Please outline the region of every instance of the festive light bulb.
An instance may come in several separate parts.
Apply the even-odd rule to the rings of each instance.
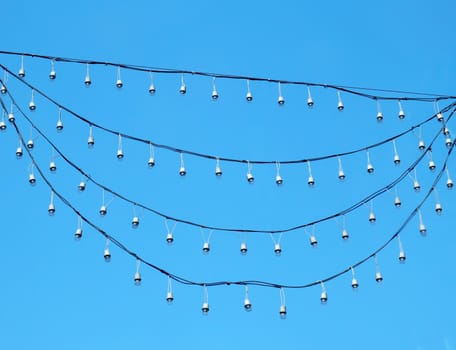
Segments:
[[[419,226],[419,231],[423,236],[426,235],[427,231],[426,227],[422,222]]]
[[[154,95],[156,92],[156,90],[154,82],[153,72],[150,72],[150,84],[148,89],[149,93],[149,94]]]
[[[184,154],[180,153],[180,157],[181,163],[179,171],[179,175],[181,176],[185,176],[186,175],[186,171],[184,163],[183,155]]]
[[[213,87],[211,96],[213,101],[216,101],[219,97],[216,87],[215,78],[214,76],[213,81]]]
[[[436,167],[436,166],[433,160],[431,160],[430,159],[429,164],[428,166],[431,171],[434,171]]]
[[[400,263],[405,263],[406,260],[406,256],[404,251],[402,249],[399,253],[399,257],[398,258]]]
[[[437,202],[435,205],[435,211],[438,215],[442,215],[441,214],[443,210],[442,206],[441,206],[440,202]]]
[[[34,174],[33,173],[33,172],[29,174],[29,178],[28,180],[29,182],[33,187],[36,183],[36,179]]]
[[[374,212],[371,211],[369,215],[369,222],[372,223],[372,224],[376,222],[376,218]]]
[[[337,91],[338,99],[338,103],[337,108],[339,111],[343,111],[344,109],[344,104],[343,104],[341,96],[340,91]]]
[[[274,252],[276,256],[280,256],[282,251],[280,243],[275,243],[274,246]]]
[[[353,289],[357,289],[359,286],[358,280],[354,277],[352,279],[351,285]]]
[[[90,76],[89,68],[89,64],[87,62],[86,67],[86,74],[84,82],[85,86],[88,87],[90,86],[92,82]]]
[[[276,162],[276,167],[277,169],[275,181],[278,186],[282,185],[283,184],[283,180],[280,174],[280,163],[278,162]]]
[[[218,177],[222,176],[222,172],[219,159],[217,158],[216,160],[215,175]]]
[[[447,148],[450,148],[452,146],[453,142],[451,138],[449,137],[448,136],[445,140],[445,144]]]
[[[94,144],[95,144],[95,140],[94,139],[92,126],[89,127],[89,131],[88,142],[87,140],[88,146],[89,148],[93,148]]]
[[[317,239],[316,239],[315,235],[311,234],[313,235],[310,235],[309,240],[311,246],[313,247],[317,247],[318,243]]]
[[[286,305],[281,305],[279,310],[279,314],[281,319],[285,319],[287,314]]]
[[[321,282],[322,290],[320,297],[321,304],[324,305],[327,303],[328,299],[328,297],[326,289],[323,282]]]
[[[21,66],[19,70],[18,74],[20,78],[24,78],[25,76],[24,60],[24,56],[21,56]]]
[[[15,117],[12,111],[9,113],[8,114],[8,120],[11,124],[12,123],[15,121]]]
[[[132,220],[132,228],[136,228],[134,229],[138,228],[139,224],[140,220],[139,222],[139,218],[138,216],[134,216]]]
[[[120,89],[123,87],[123,83],[121,79],[120,72],[120,66],[118,66],[117,69],[117,75],[116,86],[119,90]]]
[[[376,115],[377,122],[382,122],[383,120],[383,114],[381,110],[380,102],[377,99],[377,117]]]
[[[240,249],[241,255],[246,255],[248,250],[247,247],[246,243],[244,242],[242,242],[240,246]]]
[[[142,281],[141,275],[139,271],[137,271],[134,276],[134,283],[136,286],[140,286],[141,285],[141,281]]]
[[[106,247],[104,250],[104,254],[103,254],[105,262],[110,262],[111,258],[111,254],[109,248],[110,247]]]
[[[375,279],[377,283],[381,283],[383,281],[383,277],[381,273],[382,272],[377,271],[379,272],[376,272],[375,277]]]
[[[401,203],[402,204],[400,199],[399,196],[396,195],[394,201],[395,208],[396,207],[398,208],[401,207]]]
[[[169,306],[170,305],[172,304],[174,300],[173,293],[170,291],[168,291],[166,295],[166,300]]]
[[[55,214],[55,207],[53,203],[51,202],[48,207],[48,213],[51,217],[52,216]]]
[[[342,166],[342,162],[341,158],[338,158],[338,162],[339,166],[338,175],[339,180],[341,181],[345,180],[346,177]]]
[[[438,112],[436,116],[437,117],[437,121],[442,122],[443,122],[444,118],[443,114],[440,112]]]
[[[209,242],[204,242],[203,245],[203,249],[202,247],[203,253],[204,255],[205,253],[205,255],[209,253],[210,251],[210,246]]]
[[[167,245],[171,245],[174,241],[173,234],[170,232],[168,232],[166,238],[166,242],[169,244]]]
[[[102,216],[105,216],[107,213],[107,207],[104,205],[102,205],[99,210],[99,214]]]
[[[245,286],[245,292],[244,303],[244,307],[245,311],[250,312],[252,309],[252,305],[250,301],[249,296],[248,286]]]
[[[349,239],[349,235],[348,231],[344,228],[342,231],[342,235],[341,236],[343,240],[347,240]]]
[[[6,131],[7,127],[7,126],[4,120],[2,120],[4,119],[0,120],[0,131]]]
[[[32,88],[31,101],[29,103],[29,108],[31,111],[35,111],[36,110],[36,106],[34,100],[34,91]]]
[[[307,103],[308,107],[311,108],[314,106],[314,102],[311,95],[310,88],[311,87],[307,87],[308,92]]]
[[[59,108],[59,113],[58,120],[56,124],[56,128],[57,132],[61,132],[63,129],[63,124],[61,116],[61,112],[62,112],[61,108]]]
[[[254,177],[252,173],[252,169],[251,165],[249,161],[247,161],[247,165],[248,169],[246,176],[248,183],[249,183],[253,184],[254,180]]]
[[[49,168],[51,172],[55,172],[57,170],[56,163],[53,161],[51,161],[49,165]]]
[[[394,163],[395,165],[399,165],[400,163],[400,158],[398,154],[395,154],[394,157]]]
[[[420,138],[419,144],[418,146],[419,150],[423,151],[426,147],[424,141],[421,139]]]
[[[1,81],[0,92],[3,95],[7,93],[7,89],[6,85],[8,80],[8,73],[5,69],[4,74],[4,78],[2,82]]]
[[[85,181],[80,181],[79,186],[78,184],[78,189],[81,193],[82,192],[85,190],[86,186],[86,185]]]
[[[448,189],[452,189],[454,185],[452,179],[450,178],[448,178],[446,184],[446,185]]]
[[[51,60],[51,70],[49,74],[49,78],[51,81],[55,80],[57,75],[56,76],[56,72],[54,66],[54,60]]]
[[[147,164],[149,168],[153,168],[155,165],[155,161],[153,157],[150,157],[147,163]]]
[[[282,95],[281,88],[281,84],[282,83],[278,82],[278,98],[277,103],[278,101],[279,106],[283,106],[285,104],[285,100],[283,96]]]
[[[29,149],[33,149],[34,147],[34,141],[31,139],[27,141],[26,147]]]
[[[180,94],[182,95],[186,94],[186,85],[184,81],[184,76],[182,73],[181,80],[181,85],[179,91]]]
[[[249,80],[245,81],[247,82],[247,89],[246,98],[247,102],[251,102],[253,100],[253,96],[250,89],[250,82]]]
[[[206,314],[207,316],[210,310],[209,305],[207,302],[203,302],[202,309],[201,307],[202,313],[202,314],[206,316]]]
[[[21,146],[18,146],[16,150],[16,155],[17,159],[20,159],[23,155],[23,151]]]
[[[419,192],[421,188],[419,183],[418,180],[414,180],[413,185],[413,189],[414,187],[415,192]]]
[[[315,181],[312,175],[311,174],[308,178],[308,181],[307,182],[310,187],[313,187],[315,185]]]
[[[405,118],[405,114],[403,109],[402,106],[400,99],[398,102],[399,108],[398,118],[401,120],[403,120]]]
[[[122,144],[122,137],[119,133],[118,136],[118,148],[117,153],[116,155],[118,160],[122,160],[124,157],[123,149]]]
[[[80,240],[82,236],[83,232],[82,228],[78,227],[75,232],[74,237],[75,240]]]

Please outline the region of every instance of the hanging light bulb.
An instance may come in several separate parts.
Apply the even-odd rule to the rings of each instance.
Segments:
[[[29,108],[31,111],[35,111],[36,110],[36,106],[34,100],[34,91],[32,88],[31,95],[31,101],[29,103]]]
[[[453,143],[452,139],[449,137],[448,136],[445,140],[445,144],[447,148],[451,148],[451,147]]]
[[[370,174],[374,173],[374,168],[370,160],[370,154],[368,150],[367,151],[367,172]]]
[[[207,255],[210,251],[210,246],[209,242],[204,242],[203,245],[203,249],[202,247],[203,253],[203,254]]]
[[[174,239],[173,237],[173,233],[169,232],[168,231],[166,238],[166,242],[169,244],[167,245],[171,245],[173,243]]]
[[[442,132],[444,136],[448,136],[450,135],[450,131],[447,126],[444,126],[443,130]]]
[[[284,290],[281,286],[280,291],[280,300],[281,302],[279,310],[279,315],[281,319],[285,319],[287,314],[287,312],[285,300],[285,295]]]
[[[282,251],[280,243],[275,243],[274,246],[274,252],[276,256],[280,256]]]
[[[28,179],[29,182],[33,187],[36,183],[36,178],[33,171],[34,165],[32,164],[30,168],[29,178]]]
[[[184,75],[182,72],[181,79],[181,85],[179,91],[180,94],[182,95],[186,94],[186,85],[184,81]]]
[[[338,162],[339,166],[338,175],[339,180],[341,181],[345,180],[345,176],[346,178],[342,165],[342,161],[340,157],[338,157]]]
[[[86,186],[86,184],[84,180],[81,180],[78,186],[78,190],[81,192],[83,192],[85,190]]]
[[[246,284],[245,289],[244,306],[245,311],[250,312],[252,309],[252,305],[250,301],[249,296],[248,286]]]
[[[173,303],[174,299],[172,289],[171,278],[172,277],[168,276],[168,284],[167,289],[166,300],[169,306],[170,305]]]
[[[307,184],[308,182],[309,187],[313,187],[315,184],[315,180],[312,174],[311,168],[310,161],[307,162],[308,168],[308,179]]]
[[[154,95],[156,91],[155,84],[154,86],[154,81],[153,72],[149,72],[150,74],[150,83],[149,88],[148,90],[151,95]]]
[[[219,97],[216,87],[215,77],[213,77],[213,85],[212,92],[211,96],[213,101],[216,101]]]
[[[430,158],[428,165],[429,169],[429,170],[434,171],[436,168],[436,166],[432,158],[432,153],[430,149],[428,153]]]
[[[86,65],[86,74],[84,82],[85,86],[88,87],[90,86],[92,82],[90,77],[89,64],[88,62]]]
[[[15,117],[13,111],[13,104],[11,104],[11,108],[9,113],[8,114],[8,121],[11,123],[15,122]]]
[[[413,186],[415,192],[419,192],[421,188],[417,178],[416,169],[414,169],[414,173]]]
[[[357,290],[359,286],[358,280],[357,279],[355,275],[355,271],[354,271],[353,267],[350,267],[352,274],[352,278],[351,285],[353,290]]]
[[[76,230],[74,235],[74,239],[77,241],[81,239],[82,237],[83,232],[82,227],[82,219],[79,215],[78,217],[78,226]]]
[[[247,164],[248,170],[246,176],[248,183],[249,183],[253,184],[254,180],[254,177],[252,173],[252,167],[250,162],[248,161],[247,160]]]
[[[248,80],[246,80],[247,84],[247,89],[246,98],[247,102],[251,102],[253,100],[253,96],[250,89],[250,81]]]
[[[376,222],[376,217],[374,213],[373,206],[373,199],[371,202],[369,218],[369,222],[373,224]]]
[[[307,102],[308,107],[311,108],[314,106],[314,102],[311,95],[310,88],[311,87],[307,86],[308,93]]]
[[[338,89],[337,93],[338,97],[338,103],[337,108],[339,111],[343,111],[344,109],[344,105],[342,101],[340,92]]]
[[[435,211],[438,215],[442,215],[441,214],[443,210],[442,206],[441,206],[440,202],[437,202],[435,205]]]
[[[215,171],[215,175],[218,177],[222,176],[222,171],[220,166],[220,162],[219,158],[216,158],[216,164]]]
[[[186,175],[186,171],[184,163],[183,155],[184,154],[180,153],[180,160],[181,166],[180,164],[179,174],[180,176],[184,176]]]
[[[400,100],[398,100],[399,111],[398,116],[399,119],[402,120],[405,118],[405,114]]]
[[[103,217],[107,214],[107,206],[105,204],[105,193],[103,188],[102,193],[102,204],[99,210],[99,214]]]
[[[136,229],[137,227],[138,229],[139,224],[140,220],[139,222],[139,218],[138,216],[134,216],[132,220],[132,228]]]
[[[117,67],[117,73],[116,86],[119,90],[120,89],[123,87],[123,81],[122,83],[121,77],[120,66]]]
[[[118,134],[118,148],[117,153],[116,155],[118,160],[122,160],[124,157],[124,155],[122,145],[122,138],[121,134]]]
[[[446,185],[448,189],[452,189],[454,185],[452,179],[451,179],[449,171],[447,167],[445,169],[447,176],[447,178]]]
[[[377,283],[381,283],[383,281],[383,277],[380,271],[378,263],[377,257],[375,254],[374,257],[376,268],[375,279]]]
[[[154,148],[152,143],[150,142],[149,144],[150,148],[150,152],[149,159],[147,163],[147,164],[149,168],[153,168],[155,165]]]
[[[383,120],[383,114],[381,110],[381,106],[379,101],[377,99],[377,117],[376,115],[377,122],[382,122]]]
[[[48,207],[48,213],[51,217],[52,216],[55,214],[56,208],[55,210],[54,199],[54,192],[51,192],[51,196],[50,203]]]
[[[316,246],[317,248],[318,242],[314,234],[311,234],[309,237],[309,241],[311,246],[315,248]]]
[[[394,153],[394,157],[393,161],[396,166],[400,165],[400,159],[397,149],[395,140],[391,141],[393,142]]]
[[[49,79],[52,81],[56,79],[56,73],[54,65],[54,59],[52,59],[51,62],[51,70],[49,74]]]
[[[27,142],[26,147],[29,149],[33,149],[34,147],[34,143],[33,139],[29,139]]]
[[[2,119],[0,121],[0,131],[6,131],[7,127],[5,120],[4,121],[5,116],[5,112],[3,110]]]
[[[321,291],[320,300],[322,305],[325,305],[327,303],[328,299],[328,297],[326,289],[324,284],[322,280],[321,282],[322,292]]]
[[[18,75],[20,78],[24,78],[25,76],[24,60],[24,56],[22,54],[21,59],[21,65],[19,70]]]
[[[247,244],[245,242],[241,242],[240,249],[241,256],[242,255],[246,255],[248,250],[247,248]]]
[[[49,168],[51,172],[55,172],[57,170],[56,163],[54,161],[50,161]]]
[[[59,106],[58,122],[57,120],[56,128],[58,132],[61,132],[63,129],[63,124],[61,115],[62,111],[62,110]]]
[[[437,121],[442,122],[444,121],[444,117],[442,113],[440,112],[438,112],[436,116],[437,117]]]
[[[134,275],[134,282],[135,286],[140,286],[141,284],[142,279],[141,276],[139,269],[140,267],[140,261],[138,258],[136,261],[136,271]]]
[[[422,215],[420,210],[418,210],[419,224],[419,231],[422,236],[425,236],[427,234],[427,230],[425,225],[423,221]]]
[[[208,315],[210,309],[209,306],[208,295],[208,291],[206,285],[203,285],[204,291],[204,296],[202,308],[201,308],[203,316],[204,315]]]
[[[16,150],[16,158],[19,159],[23,156],[23,150],[21,144],[22,143],[20,143]]]
[[[92,125],[90,125],[89,130],[88,142],[88,146],[89,148],[93,148],[94,144],[95,143],[93,134]]]
[[[5,94],[7,93],[7,89],[6,85],[8,80],[8,73],[5,69],[4,74],[4,78],[1,84],[0,91],[0,93],[4,95]]]
[[[402,242],[399,235],[397,237],[399,248],[399,253],[398,257],[399,261],[401,264],[405,263],[406,259],[406,255],[404,250],[403,247]]]
[[[394,200],[394,206],[397,208],[401,207],[402,202],[401,201],[400,197],[396,194]]]
[[[281,88],[281,84],[282,83],[278,82],[278,98],[277,103],[278,101],[279,106],[283,106],[285,104],[285,100],[283,96],[282,95]]]
[[[276,162],[276,176],[275,181],[278,186],[282,185],[283,184],[283,180],[280,174],[280,163],[278,162]]]
[[[103,254],[105,262],[110,262],[111,258],[110,250],[109,249],[108,244],[104,250],[104,256]]]
[[[349,235],[348,231],[344,228],[342,231],[342,235],[341,236],[344,241],[349,239]]]

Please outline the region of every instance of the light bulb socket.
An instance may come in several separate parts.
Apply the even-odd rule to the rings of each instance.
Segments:
[[[174,241],[173,235],[172,233],[168,233],[166,237],[166,241],[168,245],[171,245]]]

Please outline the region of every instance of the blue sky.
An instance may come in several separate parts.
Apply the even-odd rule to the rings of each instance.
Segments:
[[[396,239],[378,255],[378,265],[385,279],[380,286],[375,281],[375,264],[372,258],[355,269],[360,290],[352,291],[350,272],[325,284],[329,303],[320,305],[321,286],[285,290],[287,319],[279,319],[280,290],[252,285],[248,290],[254,310],[248,313],[243,310],[244,288],[237,285],[208,287],[210,315],[201,315],[204,288],[173,283],[174,304],[166,305],[167,277],[141,264],[142,286],[134,286],[135,260],[111,244],[111,263],[102,260],[106,241],[97,231],[83,223],[83,238],[77,242],[72,239],[78,223],[77,216],[57,197],[55,217],[46,214],[51,192],[39,174],[35,188],[27,183],[31,162],[26,153],[20,161],[14,158],[19,139],[11,124],[0,137],[3,188],[1,251],[0,348],[91,349],[157,348],[220,349],[244,348],[325,349],[336,346],[342,349],[456,349],[453,254],[454,192],[446,189],[446,173],[420,209],[429,234],[422,238],[418,231],[419,220],[415,216],[399,235],[408,261],[398,264],[399,245]],[[411,91],[454,96],[455,51],[451,44],[455,31],[452,1],[387,1],[371,4],[359,1],[306,3],[293,0],[280,3],[140,1],[128,6],[105,1],[72,3],[14,1],[3,4],[3,33],[1,50],[157,67],[349,86]],[[155,74],[156,96],[148,95],[149,74],[122,69],[123,89],[115,88],[116,67],[91,65],[92,87],[84,88],[85,64],[56,62],[57,80],[49,81],[50,61],[25,57],[26,80],[69,109],[105,127],[159,143],[215,156],[247,160],[307,159],[364,148],[410,129],[435,114],[435,103],[403,101],[406,119],[399,121],[397,101],[381,101],[384,122],[377,124],[375,101],[342,92],[345,111],[337,112],[337,91],[313,86],[314,109],[307,108],[307,87],[282,84],[284,107],[277,106],[277,84],[252,81],[253,103],[245,102],[246,84],[244,80],[216,79],[219,100],[211,102],[212,78],[185,74],[186,96],[179,95],[181,74]],[[180,154],[155,148],[156,167],[147,169],[148,146],[123,139],[124,160],[116,160],[118,138],[95,128],[95,149],[87,149],[88,126],[63,111],[64,132],[55,133],[58,108],[36,93],[37,111],[29,113],[30,89],[10,75],[9,90],[21,108],[67,157],[100,183],[131,199],[174,217],[213,226],[275,230],[303,224],[340,212],[398,178],[421,154],[417,147],[420,136],[429,144],[442,126],[435,119],[395,141],[402,165],[394,167],[392,142],[368,150],[376,172],[366,173],[367,155],[365,151],[341,158],[347,178],[342,184],[337,178],[338,158],[311,162],[316,187],[307,187],[308,164],[282,165],[283,186],[275,186],[276,164],[253,165],[254,185],[246,183],[247,165],[222,162],[223,177],[214,177],[215,161],[184,155],[187,176],[179,177]],[[274,257],[272,237],[262,233],[240,234],[216,231],[211,234],[209,255],[202,255],[203,238],[208,232],[180,223],[175,226],[173,246],[166,246],[166,220],[105,193],[108,215],[99,218],[102,191],[91,181],[82,195],[75,190],[82,177],[53,152],[50,145],[34,131],[34,157],[56,189],[87,217],[141,257],[175,274],[197,282],[260,280],[286,285],[302,285],[327,278],[364,259],[389,239],[425,197],[448,153],[441,134],[431,148],[437,171],[428,171],[429,154],[415,168],[422,191],[413,191],[414,171],[396,186],[403,206],[394,208],[394,189],[344,216],[350,240],[341,241],[342,217],[281,236],[282,256]],[[20,56],[0,55],[0,63],[17,73],[21,63]],[[30,125],[15,107],[17,125],[26,139],[30,137]],[[239,244],[246,241],[250,252],[244,257],[239,252]],[[456,179],[453,154],[449,159],[448,172]],[[137,230],[130,228],[134,214],[142,220]],[[47,170],[51,158],[58,164],[55,175]],[[318,248],[309,246],[310,232],[318,238]],[[372,208],[378,221],[372,226],[367,219]],[[439,217],[433,210],[437,201],[445,208]],[[454,101],[439,101],[440,109]],[[396,97],[407,94],[379,93]]]

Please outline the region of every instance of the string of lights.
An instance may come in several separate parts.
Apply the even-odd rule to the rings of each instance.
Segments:
[[[121,89],[123,85],[120,75],[120,69],[124,69],[149,73],[169,74],[181,76],[181,86],[179,90],[181,94],[186,94],[186,86],[184,80],[184,75],[192,75],[213,78],[213,89],[211,97],[215,100],[219,97],[215,86],[215,79],[225,79],[251,81],[278,84],[279,89],[281,85],[301,85],[309,88],[314,87],[327,88],[375,100],[419,101],[426,102],[434,102],[440,100],[451,99],[455,99],[456,96],[418,92],[362,87],[349,86],[290,80],[238,75],[206,72],[190,70],[154,67],[105,61],[101,61],[73,58],[68,58],[23,52],[2,51],[1,50],[0,54],[7,55],[21,56],[21,67],[18,72],[21,77],[25,77],[24,57],[44,59],[50,61],[51,65],[49,76],[50,80],[55,80],[57,76],[55,65],[56,62],[82,64],[87,66],[87,72],[89,72],[89,66],[94,65],[110,66],[117,68],[117,75],[116,86]],[[406,94],[400,97],[375,95],[361,92],[362,91],[367,91],[400,94]],[[250,102],[253,98],[249,87],[245,100]],[[155,94],[156,89],[152,81],[148,91]],[[311,108],[314,105],[309,92],[307,103]],[[280,92],[278,100],[279,105],[284,105],[284,100]],[[90,76],[88,73],[85,80],[86,86],[91,84]]]
[[[309,157],[300,159],[270,160],[249,160],[217,156],[209,154],[197,152],[168,145],[156,143],[151,140],[128,134],[121,131],[111,129],[96,123],[81,115],[52,98],[35,86],[29,83],[0,63],[0,67],[29,88],[43,97],[59,109],[59,118],[56,127],[59,131],[63,129],[63,123],[61,119],[61,113],[63,110],[89,126],[89,132],[88,143],[89,147],[93,147],[95,143],[92,129],[96,128],[119,138],[119,147],[117,157],[121,160],[124,156],[121,146],[121,139],[127,139],[145,144],[152,148],[157,148],[164,149],[181,155],[181,168],[179,172],[182,177],[187,173],[183,164],[183,154],[216,161],[215,172],[216,176],[222,176],[222,170],[219,162],[248,164],[249,169],[246,179],[250,182],[254,182],[254,178],[251,172],[250,166],[254,164],[271,164],[278,165],[307,163],[310,167],[310,163],[346,156],[368,151],[394,141],[420,128],[424,125],[435,119],[442,122],[444,121],[444,113],[448,112],[452,107],[456,106],[456,102],[453,102],[443,108],[438,110],[432,115],[423,121],[402,132],[372,144],[348,151],[331,154],[315,157]],[[151,152],[148,162],[148,167],[155,167],[156,161]],[[28,107],[33,111],[36,107],[33,98]],[[284,181],[281,179],[277,179],[276,183],[279,185]],[[310,186],[314,181],[309,181]],[[4,85],[2,80],[0,78],[0,82]]]
[[[51,191],[52,195],[57,197],[83,221],[106,238],[110,242],[135,259],[137,263],[137,268],[134,279],[136,284],[141,281],[139,273],[139,262],[177,282],[182,284],[203,287],[205,292],[206,313],[209,309],[207,299],[207,287],[234,285],[267,287],[280,289],[282,295],[284,289],[300,289],[309,288],[318,285],[322,285],[322,294],[321,301],[326,303],[327,299],[327,293],[324,284],[329,282],[350,272],[353,274],[352,284],[352,288],[358,288],[359,285],[353,270],[369,260],[374,259],[376,264],[375,280],[380,283],[383,279],[378,267],[377,255],[381,252],[394,240],[398,238],[400,234],[414,217],[418,214],[421,222],[421,214],[420,209],[436,189],[436,187],[447,168],[447,163],[455,145],[454,141],[449,148],[442,165],[429,189],[423,198],[389,239],[370,254],[346,268],[332,275],[316,281],[304,284],[289,285],[257,280],[227,281],[204,282],[194,281],[174,274],[146,260],[131,250],[85,216],[68,200],[55,188],[37,163],[31,151],[26,148],[26,152],[30,158],[33,165]],[[15,121],[11,121],[19,138],[24,143],[24,139]],[[399,257],[400,262],[405,262],[405,254],[401,246]],[[0,99],[1,106],[5,108],[4,101]],[[284,311],[281,306],[280,315]],[[281,301],[285,297],[281,295]]]
[[[135,207],[141,208],[165,219],[184,224],[213,231],[228,232],[255,233],[280,234],[310,227],[319,223],[337,218],[342,217],[361,207],[366,204],[371,203],[375,198],[392,189],[412,172],[421,161],[431,150],[440,133],[443,128],[439,128],[428,146],[423,151],[415,161],[394,180],[385,186],[373,192],[360,200],[351,206],[339,212],[305,223],[290,227],[279,229],[254,229],[212,226],[179,218],[163,213],[158,210],[133,200],[106,186],[95,179],[72,161],[38,128],[17,103],[9,90],[8,94],[13,104],[21,114],[27,121],[64,161],[88,180],[93,183],[105,192],[111,193],[113,196],[133,205]],[[100,211],[101,216],[107,213],[107,208],[103,201]],[[139,223],[139,218],[135,216],[131,222],[136,228]],[[456,106],[449,114],[446,122],[448,122],[456,111]],[[415,179],[414,184],[415,191],[420,186]],[[370,221],[374,220],[372,209],[369,219]],[[394,205],[398,206],[398,197],[396,196]],[[451,147],[452,143],[447,143],[447,147]],[[50,164],[51,172],[53,164]],[[431,159],[434,169],[435,165]],[[82,189],[85,189],[85,182]],[[7,112],[4,106],[4,112]],[[81,183],[79,187],[81,191]]]

